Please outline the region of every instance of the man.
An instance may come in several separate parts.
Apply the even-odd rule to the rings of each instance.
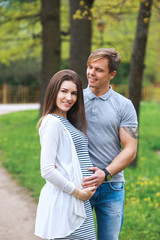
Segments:
[[[125,181],[123,171],[136,157],[137,147],[137,118],[135,110],[130,100],[115,92],[110,85],[110,82],[114,77],[121,60],[120,54],[115,49],[105,48],[95,50],[89,57],[87,64],[87,75],[89,86],[84,91],[84,97],[87,122],[87,133],[89,145],[89,153],[94,167],[88,169],[94,172],[94,173],[91,177],[83,178],[83,188],[96,185],[97,189],[95,194],[91,199],[91,204],[95,209],[97,220],[98,236],[98,240],[117,240],[119,235],[123,220],[124,190],[124,183]]]

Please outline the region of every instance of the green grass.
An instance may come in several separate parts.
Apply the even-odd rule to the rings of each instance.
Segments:
[[[159,125],[160,121],[160,104],[143,102],[141,105],[140,118],[138,162],[138,165],[136,169],[129,167],[125,170],[125,176],[126,182],[125,186],[126,192],[124,214],[124,221],[119,240],[139,240],[143,239],[148,240],[155,240],[160,239],[160,129]],[[0,116],[0,160],[3,165],[21,185],[29,189],[31,194],[37,201],[41,187],[43,186],[44,182],[40,175],[40,165],[39,161],[40,157],[40,150],[39,137],[36,128],[36,124],[38,120],[38,111],[27,111],[23,112],[15,113]]]
[[[32,196],[38,199],[39,192],[44,182],[40,175],[40,161],[39,163],[40,155],[40,148],[38,132],[37,133],[36,126],[39,115],[38,111],[31,110],[33,111],[29,111],[7,114],[9,115],[4,115],[0,116],[0,149],[1,153],[0,158],[2,164],[17,180],[22,186],[27,187],[30,191]]]
[[[136,169],[129,167],[125,170],[125,176],[126,182],[125,186],[126,192],[124,212],[124,222],[120,236],[120,240],[138,240],[142,239],[149,240],[155,240],[160,239],[160,129],[159,125],[160,121],[160,104],[148,103],[142,102],[141,107],[139,125],[139,140],[138,161],[138,165]]]

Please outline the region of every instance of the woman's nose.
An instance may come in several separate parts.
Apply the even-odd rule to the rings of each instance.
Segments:
[[[71,100],[72,98],[71,93],[67,93],[66,98],[67,100]]]

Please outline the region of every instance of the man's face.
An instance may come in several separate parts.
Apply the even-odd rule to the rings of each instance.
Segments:
[[[116,72],[116,71],[109,73],[108,63],[108,59],[104,58],[97,60],[90,63],[87,68],[87,76],[89,85],[91,88],[95,88],[101,90],[101,89],[106,90],[104,89],[108,90],[109,84],[111,79],[115,76]]]

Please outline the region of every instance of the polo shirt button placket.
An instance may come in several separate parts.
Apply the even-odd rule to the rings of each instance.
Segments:
[[[97,110],[98,100],[97,102],[98,98],[95,98],[93,102],[92,109],[92,116],[97,116]]]

